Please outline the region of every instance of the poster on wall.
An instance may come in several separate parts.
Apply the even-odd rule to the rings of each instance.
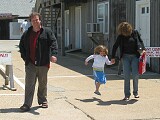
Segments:
[[[0,51],[0,65],[12,65],[11,58],[11,52],[4,52],[6,51],[2,52],[4,51]]]
[[[146,49],[146,56],[149,57],[160,57],[160,47],[145,47]]]

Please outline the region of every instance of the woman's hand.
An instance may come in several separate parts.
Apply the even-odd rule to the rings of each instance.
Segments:
[[[143,49],[142,53],[146,54],[146,51],[144,50]]]
[[[51,56],[50,61],[53,63],[57,62],[57,57],[53,56]]]
[[[111,59],[111,63],[114,64],[115,64],[115,59]]]

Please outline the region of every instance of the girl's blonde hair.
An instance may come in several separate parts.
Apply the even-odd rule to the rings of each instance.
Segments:
[[[101,51],[104,51],[105,52],[105,56],[108,55],[108,49],[103,45],[98,45],[94,50],[94,54],[100,54]]]
[[[133,28],[132,28],[131,24],[130,24],[127,22],[123,22],[119,24],[117,30],[118,34],[121,35],[127,36],[131,36]]]

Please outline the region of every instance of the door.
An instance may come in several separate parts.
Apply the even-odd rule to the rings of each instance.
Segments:
[[[140,32],[142,40],[143,40],[144,44],[146,47],[150,47],[150,0],[140,0],[142,1],[137,1],[136,4],[136,29]],[[150,65],[150,62],[149,58],[147,58],[147,61]]]
[[[81,49],[81,7],[76,7],[75,10],[75,48],[80,49]]]
[[[141,1],[137,1],[136,4],[136,11],[137,9],[136,16],[136,29],[140,32],[141,36],[142,40],[143,38],[144,44],[145,46],[149,47],[150,45],[150,1],[148,0],[143,0]]]
[[[65,13],[65,47],[67,47],[68,49],[69,45],[69,10],[66,10]]]
[[[22,34],[21,35],[20,28],[21,23],[15,22],[10,22],[10,39],[20,39]]]

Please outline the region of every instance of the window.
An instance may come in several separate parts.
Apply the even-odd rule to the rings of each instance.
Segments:
[[[149,13],[149,7],[147,7],[147,13]]]
[[[143,14],[148,13],[149,13],[149,7],[142,7],[141,13]]]
[[[142,14],[145,14],[145,7],[142,7]]]
[[[104,27],[103,28],[103,33],[104,33],[108,34],[109,32],[109,3],[107,2],[99,4],[97,6],[97,21],[98,23],[102,23]]]

